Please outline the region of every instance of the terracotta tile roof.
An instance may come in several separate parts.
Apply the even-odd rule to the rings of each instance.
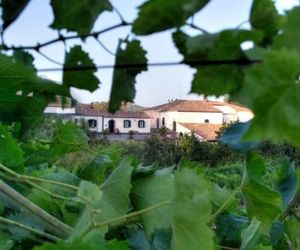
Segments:
[[[161,105],[146,109],[147,110],[156,110],[160,112],[176,111],[179,112],[212,112],[221,113],[221,111],[213,107],[212,103],[210,101],[204,100],[177,100],[171,103]]]
[[[94,107],[93,105],[89,104],[77,104],[76,107],[76,113],[77,115],[92,116],[99,116],[117,118],[139,118],[150,119],[150,117],[144,112],[137,112],[119,111],[115,112],[117,113],[112,114],[102,110],[100,110]]]
[[[217,134],[216,132],[220,130],[220,128],[224,125],[220,124],[215,124],[205,123],[201,124],[197,123],[178,123],[191,131],[193,131],[199,136],[208,141],[215,141],[217,136]]]
[[[230,102],[213,101],[211,103],[215,106],[228,106],[236,111],[245,112],[253,112],[250,109],[243,105],[238,103]]]

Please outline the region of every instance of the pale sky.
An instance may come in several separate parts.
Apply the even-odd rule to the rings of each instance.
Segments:
[[[144,106],[152,106],[166,102],[170,99],[196,99],[200,96],[188,94],[190,90],[192,78],[194,70],[187,66],[182,66],[158,67],[150,67],[147,72],[140,74],[137,78],[137,82],[136,86],[137,92],[135,103]],[[5,33],[4,40],[9,45],[33,45],[39,42],[43,42],[57,37],[57,31],[53,30],[49,27],[53,20],[53,16],[49,0],[32,0],[17,21],[10,26]],[[248,20],[250,7],[253,0],[211,0],[209,4],[195,16],[195,23],[210,32],[215,32],[225,28],[234,28],[244,21]],[[141,39],[143,48],[148,52],[147,57],[149,62],[181,61],[182,57],[174,46],[171,37],[171,31],[165,31],[153,35],[137,38]],[[99,89],[92,93],[76,89],[72,90],[72,95],[81,102],[86,103],[98,101],[107,101],[109,97],[112,79],[112,69],[98,70],[97,75],[100,79],[101,83]],[[88,38],[83,46],[84,50],[88,52],[96,65],[109,65],[114,64],[114,57],[103,50],[93,38]],[[117,7],[122,14],[126,21],[131,22],[137,15],[137,7],[145,0],[111,0],[112,4]],[[119,38],[125,38],[128,34],[131,28],[122,28],[100,36],[100,40],[112,51],[114,52],[118,43]],[[96,31],[120,22],[118,17],[115,13],[105,12],[98,19],[93,29]],[[42,52],[57,61],[63,62],[65,47],[61,42],[57,44],[43,48]],[[34,52],[35,59],[34,63],[37,68],[57,68],[59,66],[50,62]],[[299,4],[299,0],[277,0],[276,5],[280,11],[284,11],[294,5]],[[42,72],[41,76],[60,82],[62,81],[62,72]],[[80,42],[79,40],[71,40],[66,44],[69,47]],[[196,35],[197,31],[189,31]]]

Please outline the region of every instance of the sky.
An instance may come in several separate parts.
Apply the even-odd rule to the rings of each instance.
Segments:
[[[147,72],[141,73],[137,78],[135,103],[144,106],[152,106],[167,102],[171,99],[198,99],[202,97],[194,94],[189,94],[193,77],[195,70],[188,66],[180,65],[179,66],[157,67],[150,67]],[[9,45],[34,45],[38,42],[43,42],[57,37],[58,31],[49,28],[54,18],[50,4],[50,0],[32,0],[18,19],[6,31],[4,35],[4,41]],[[211,0],[194,18],[194,22],[199,26],[210,32],[216,32],[228,28],[235,28],[248,19],[252,0]],[[171,38],[172,30],[136,38],[141,40],[143,48],[147,51],[147,58],[149,62],[160,62],[179,61],[183,58],[178,52],[173,43]],[[101,82],[98,89],[92,93],[84,90],[72,89],[72,96],[80,102],[85,103],[104,101],[108,101],[110,93],[113,72],[112,69],[102,69],[97,71],[97,76]],[[106,52],[93,38],[88,38],[82,46],[85,51],[88,52],[96,65],[110,65],[114,64],[115,57]],[[145,0],[111,0],[111,3],[119,10],[126,21],[131,22],[137,17],[137,7]],[[104,34],[99,37],[102,43],[113,52],[115,51],[119,40],[125,38],[130,32],[130,27],[124,27]],[[66,47],[63,43],[57,43],[53,45],[45,47],[40,51],[57,61],[63,63],[64,59],[65,50],[76,44],[81,44],[80,40],[68,40]],[[120,22],[118,15],[114,12],[105,12],[98,17],[92,31],[100,30]],[[37,53],[30,51],[35,57],[34,65],[39,69],[46,68],[56,68],[60,66],[50,62]],[[276,0],[276,5],[280,12],[290,9],[294,5],[299,4],[299,0]],[[54,72],[40,72],[41,76],[58,82],[62,82],[62,72],[58,71]],[[187,30],[190,34],[195,35],[200,34],[196,30]],[[242,27],[247,28],[247,23]]]

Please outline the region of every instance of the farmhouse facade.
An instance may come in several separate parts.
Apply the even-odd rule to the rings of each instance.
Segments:
[[[176,100],[176,101],[141,110],[128,111],[126,105],[122,105],[120,111],[112,114],[94,104],[77,104],[75,108],[70,105],[63,109],[59,104],[51,104],[45,109],[45,113],[52,114],[57,114],[67,119],[71,119],[77,122],[81,120],[86,121],[90,131],[100,134],[104,134],[117,135],[134,133],[136,135],[143,135],[142,138],[161,128],[165,128],[174,133],[179,137],[184,134],[194,132],[197,137],[201,140],[208,141],[215,141],[218,132],[223,125],[230,122],[239,121],[244,122],[252,119],[253,113],[248,108],[234,103],[226,102],[202,100]]]

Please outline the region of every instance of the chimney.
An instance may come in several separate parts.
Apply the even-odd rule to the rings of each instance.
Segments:
[[[127,102],[125,101],[123,101],[121,102],[120,111],[126,112],[127,110]]]

